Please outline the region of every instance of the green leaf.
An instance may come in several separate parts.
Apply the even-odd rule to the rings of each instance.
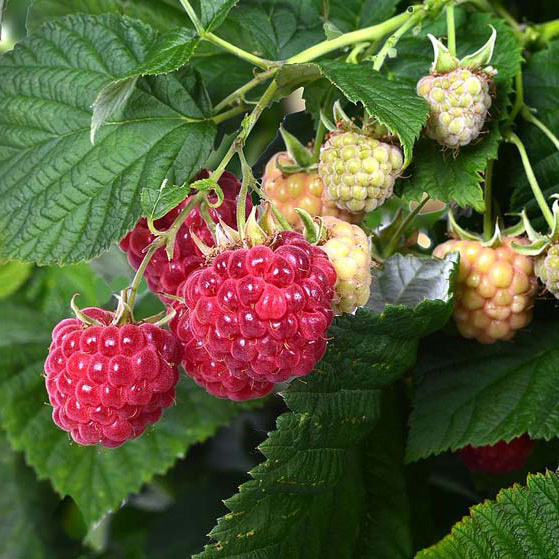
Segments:
[[[419,553],[415,559],[462,559],[466,557],[474,559],[556,559],[559,546],[559,537],[556,529],[559,524],[559,478],[554,472],[527,476],[526,487],[517,485],[511,488],[502,490],[497,496],[495,501],[487,501],[472,508],[469,515],[453,527],[451,534],[432,547]]]
[[[13,294],[27,281],[33,270],[33,266],[27,263],[9,262],[8,263],[0,264],[0,299],[3,299]]]
[[[559,386],[557,382],[559,351],[557,344],[559,329],[558,324],[537,322],[516,335],[514,341],[485,346],[458,337],[437,335],[436,339],[426,341],[419,356],[417,368],[419,379],[413,402],[406,459],[413,461],[450,450],[454,451],[468,445],[478,446],[491,445],[501,440],[508,441],[525,433],[536,439],[541,438],[548,440],[559,436]]]
[[[0,148],[0,254],[9,258],[42,263],[67,263],[93,258],[132,228],[140,214],[140,192],[142,188],[158,189],[166,175],[173,171],[187,177],[199,170],[188,166],[200,159],[184,157],[188,146],[196,146],[198,155],[208,155],[213,143],[216,126],[207,121],[192,92],[196,92],[197,82],[192,74],[178,77],[174,75],[140,79],[125,109],[119,112],[99,131],[95,146],[88,139],[92,104],[98,91],[127,72],[132,71],[148,55],[156,33],[141,22],[112,15],[97,16],[73,16],[45,25],[38,33],[24,40],[13,51],[1,57],[0,107],[2,144]]]
[[[434,199],[446,202],[454,202],[463,207],[472,206],[477,212],[483,212],[484,208],[483,192],[481,185],[488,160],[497,158],[501,136],[497,125],[493,124],[487,134],[483,136],[481,140],[465,147],[461,147],[458,156],[444,149],[435,141],[428,139],[421,140],[417,145],[414,154],[414,160],[410,169],[411,177],[402,184],[402,194],[406,199],[419,201],[425,192]]]
[[[535,116],[543,122],[555,135],[559,129],[559,80],[558,76],[559,66],[559,42],[553,40],[547,48],[533,55],[527,64],[523,75],[526,105],[536,110]],[[547,200],[553,194],[559,192],[559,152],[547,137],[534,125],[526,123],[518,129],[518,133],[526,148],[537,179]],[[510,208],[518,212],[525,207],[531,218],[535,218],[534,226],[544,232],[547,228],[533,195],[517,153],[513,152],[514,156],[510,162],[509,178],[513,191]]]
[[[141,200],[143,211],[147,217],[153,220],[161,218],[187,198],[190,192],[190,184],[185,184],[178,186],[170,185],[163,183],[159,191],[155,192],[150,189],[142,191]]]
[[[13,452],[4,433],[0,431],[0,478],[2,482],[2,490],[0,494],[0,505],[2,512],[2,522],[0,522],[0,556],[4,558],[46,559],[50,557],[60,557],[62,535],[57,533],[51,519],[59,502],[45,484],[38,483],[32,471],[25,465],[21,456]],[[58,541],[55,555],[54,536]]]
[[[355,103],[361,102],[370,114],[389,129],[391,133],[397,135],[403,148],[405,156],[405,166],[410,162],[415,141],[418,137],[426,121],[429,111],[427,103],[421,98],[417,96],[415,90],[408,83],[397,80],[390,80],[370,67],[331,61],[318,64],[323,74],[330,81],[351,101]]]
[[[67,435],[53,424],[42,374],[50,333],[45,328],[45,317],[27,308],[2,305],[0,309],[2,316],[11,317],[0,324],[0,418],[14,448],[24,451],[27,463],[33,467],[40,479],[49,479],[56,491],[62,495],[70,495],[77,503],[88,525],[97,521],[106,513],[117,508],[128,495],[137,491],[156,474],[164,474],[177,458],[183,457],[191,445],[202,441],[214,434],[217,428],[231,420],[239,410],[239,406],[213,398],[183,377],[178,387],[177,404],[165,412],[162,420],[149,432],[117,449],[109,450],[96,447],[81,447],[70,443]]]
[[[393,16],[396,10],[398,4],[398,0],[329,0],[328,19],[332,22],[343,32],[347,32],[359,29],[383,22]]]
[[[225,20],[230,10],[237,4],[239,0],[200,0],[200,19],[206,31],[212,31],[220,26]]]
[[[167,74],[179,69],[189,61],[198,47],[200,40],[194,32],[188,29],[177,29],[166,33],[158,37],[142,62],[135,68],[119,79],[105,86],[99,93],[94,103],[91,127],[91,142],[94,143],[95,136],[98,130],[109,118],[115,112],[124,108],[132,93],[140,76]]]
[[[241,486],[239,493],[225,503],[232,512],[221,518],[210,535],[216,543],[207,547],[198,559],[226,558],[295,559],[350,559],[358,552],[358,526],[363,494],[356,458],[357,448],[371,433],[379,414],[380,387],[402,375],[414,363],[417,339],[400,330],[399,324],[367,310],[361,310],[355,316],[337,320],[331,332],[332,340],[326,357],[310,376],[292,382],[282,395],[290,411],[279,417],[276,429],[259,448],[267,459],[251,472],[252,479]],[[397,307],[394,312],[407,313],[408,319],[415,319],[415,309]],[[423,301],[419,306],[437,308],[440,301]],[[451,290],[446,286],[445,295]]]
[[[111,13],[125,15],[142,20],[157,29],[164,32],[180,27],[189,26],[190,20],[178,2],[170,0],[136,0],[132,2],[128,0],[33,0],[29,12],[27,20],[27,27],[30,32],[34,32],[45,22],[55,18],[77,13],[96,15]]]

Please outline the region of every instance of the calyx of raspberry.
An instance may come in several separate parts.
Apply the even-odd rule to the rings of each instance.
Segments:
[[[299,141],[295,136],[290,133],[282,126],[280,126],[280,132],[290,158],[293,162],[293,164],[287,165],[277,161],[277,165],[284,175],[288,175],[303,172],[308,172],[316,170],[317,166],[317,162],[312,152]]]

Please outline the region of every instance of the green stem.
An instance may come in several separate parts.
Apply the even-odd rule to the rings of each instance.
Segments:
[[[210,215],[208,205],[205,203],[201,203],[199,207],[199,211],[201,216],[206,224],[215,242],[216,236],[216,226],[213,220]]]
[[[201,23],[194,9],[188,0],[179,0],[182,6],[191,20],[196,30],[201,37],[204,32],[204,28]]]
[[[217,168],[212,173],[211,178],[217,181],[223,173],[226,167],[237,151],[243,144],[264,110],[273,99],[278,87],[274,79],[270,84],[253,110],[243,121],[242,128],[235,140],[231,145]]]
[[[226,107],[240,100],[244,100],[244,95],[249,91],[253,89],[269,78],[274,76],[278,72],[279,68],[277,67],[273,67],[257,75],[251,80],[227,96],[214,107],[214,112],[217,113]]]
[[[332,51],[357,43],[379,39],[393,32],[412,16],[415,10],[412,9],[387,20],[379,24],[344,34],[334,39],[324,41],[313,46],[292,57],[286,61],[289,64],[305,63],[313,60]]]
[[[244,50],[221,38],[210,32],[203,32],[201,35],[202,38],[220,47],[238,57],[264,70],[269,69],[273,62],[257,56]]]
[[[484,224],[484,240],[490,240],[493,235],[493,227],[492,204],[492,183],[494,160],[492,159],[488,161],[488,162],[485,174],[485,180],[484,197],[485,201]]]
[[[520,111],[524,105],[523,84],[522,73],[520,70],[515,77],[515,102],[507,120],[506,126],[510,126],[514,121]]]
[[[180,228],[183,224],[191,211],[193,210],[195,206],[201,203],[205,198],[206,192],[201,191],[194,195],[186,206],[182,209],[180,213],[175,219],[171,225],[163,235],[162,235],[166,240],[165,244],[167,244],[171,239],[173,243]]]
[[[519,137],[514,133],[509,131],[505,137],[506,141],[513,143],[517,148],[520,154],[526,175],[536,200],[550,228],[553,229],[554,223],[553,215],[547,203],[535,176],[525,148]]]
[[[239,115],[245,112],[249,109],[248,105],[243,104],[236,107],[234,107],[227,111],[225,111],[210,118],[210,120],[217,124]]]
[[[501,17],[512,27],[515,32],[522,33],[522,30],[520,25],[515,19],[499,2],[495,2],[493,7],[496,13]]]
[[[259,187],[257,182],[251,183],[251,187],[256,194],[262,199],[269,203],[273,213],[275,217],[278,221],[283,229],[284,230],[292,230],[292,228],[283,215],[277,208],[274,203],[264,191]]]
[[[539,35],[538,37],[538,41],[541,45],[545,45],[552,39],[559,35],[559,19],[551,21],[542,24],[536,25],[535,28]]]
[[[450,55],[454,57],[456,56],[456,43],[455,26],[454,9],[454,5],[452,2],[447,5],[446,9],[447,23],[447,42]]]
[[[424,206],[430,200],[430,196],[426,194],[416,208],[402,221],[389,240],[382,253],[383,258],[386,259],[390,257],[394,252],[399,242],[402,235],[411,224]]]
[[[412,12],[408,12],[412,15],[387,39],[375,58],[373,69],[379,71],[390,51],[392,49],[396,46],[399,40],[408,30],[412,28],[425,18],[427,14],[425,10],[421,8],[414,7]]]
[[[323,119],[318,118],[317,130],[316,131],[313,152],[313,159],[315,163],[319,161],[320,151],[327,130],[322,120]]]
[[[527,106],[524,106],[521,111],[521,116],[527,121],[533,124],[539,128],[550,140],[559,151],[559,140],[551,130],[538,119],[535,116],[528,108]]]
[[[157,250],[165,245],[166,236],[162,236],[155,239],[151,244],[141,262],[130,285],[129,290],[128,301],[127,301],[129,308],[133,310],[136,297],[136,293],[148,265]]]
[[[252,170],[245,157],[243,149],[239,149],[238,154],[241,162],[242,178],[241,188],[237,200],[237,229],[242,239],[245,239],[246,213],[246,203],[248,192],[248,186],[254,182],[254,177],[252,173]]]

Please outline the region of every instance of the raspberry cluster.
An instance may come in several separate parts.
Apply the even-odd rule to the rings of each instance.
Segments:
[[[337,277],[335,288],[335,297],[333,301],[333,309],[335,314],[352,313],[359,307],[365,305],[369,298],[372,280],[371,269],[372,261],[369,243],[365,232],[359,227],[332,217],[324,217],[323,222],[327,230],[328,239],[321,247],[327,254],[335,270]]]
[[[184,367],[188,374],[200,385],[217,397],[238,400],[257,398],[269,393],[275,384],[310,373],[324,354],[326,347],[326,333],[333,317],[331,306],[336,274],[324,251],[308,243],[300,233],[282,232],[276,236],[268,246],[260,245],[248,249],[240,248],[220,252],[206,267],[191,274],[179,289],[179,294],[185,299],[185,304],[174,302],[177,315],[170,328],[183,343],[185,348]]]
[[[204,265],[204,257],[192,239],[191,231],[195,233],[203,242],[210,246],[215,245],[209,230],[201,216],[198,208],[194,208],[190,213],[178,232],[175,243],[173,260],[169,261],[164,248],[159,248],[146,268],[145,278],[149,288],[155,294],[165,293],[176,295],[178,286],[194,271]],[[145,254],[145,249],[154,241],[155,237],[149,230],[146,219],[142,218],[132,231],[125,236],[118,246],[127,254],[128,260],[133,269],[137,270],[142,261]],[[218,182],[224,193],[223,203],[216,209],[209,209],[212,220],[217,224],[219,216],[228,226],[236,226],[236,197],[240,189],[240,183],[234,175],[225,171]],[[187,199],[154,223],[156,228],[163,231],[168,229],[184,207],[188,204],[191,198]],[[209,172],[205,170],[198,175],[197,180],[209,177]],[[247,200],[247,212],[251,206],[250,200]]]
[[[316,172],[301,172],[284,175],[279,166],[287,167],[295,163],[287,152],[281,152],[274,155],[267,164],[262,179],[262,188],[282,214],[293,227],[301,228],[302,224],[301,219],[295,211],[296,207],[305,210],[314,216],[332,216],[353,223],[359,223],[363,217],[361,213],[352,213],[338,208],[336,204],[327,197],[323,182]]]
[[[451,252],[460,252],[460,265],[455,287],[456,301],[454,312],[454,319],[461,334],[467,338],[474,338],[481,343],[489,344],[502,340],[511,340],[518,330],[526,326],[531,321],[533,304],[537,285],[532,258],[516,253],[511,246],[512,242],[519,239],[504,239],[500,247],[494,248],[484,247],[480,241],[450,240],[436,247],[433,254],[440,258]]]
[[[426,127],[426,132],[429,137],[448,147],[455,148],[466,145],[479,136],[485,122],[492,100],[490,93],[490,77],[481,71],[476,73],[462,67],[445,74],[426,75],[417,83],[417,94],[425,98],[431,109],[429,118]]]
[[[60,428],[70,433],[73,440],[80,445],[92,445],[99,444],[106,447],[116,447],[141,435],[148,425],[156,423],[160,418],[164,409],[172,405],[175,399],[175,387],[179,379],[178,366],[182,357],[182,349],[175,337],[168,332],[152,324],[128,324],[118,327],[111,324],[114,314],[100,309],[92,308],[84,310],[84,314],[103,325],[86,326],[79,319],[66,319],[59,323],[53,331],[49,354],[45,364],[46,387],[53,410],[52,415],[54,423]]]
[[[401,148],[355,132],[337,132],[332,135],[322,147],[318,171],[326,187],[327,196],[341,209],[354,213],[371,212],[386,201],[392,194],[395,181],[401,172],[404,163]]]
[[[470,470],[478,472],[482,472],[494,474],[504,474],[513,472],[523,468],[531,454],[536,443],[525,434],[508,442],[500,441],[494,445],[479,447],[468,446],[459,451],[459,457]]]

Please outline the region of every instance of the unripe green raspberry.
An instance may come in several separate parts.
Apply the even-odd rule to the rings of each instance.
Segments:
[[[554,244],[546,252],[538,256],[535,260],[535,272],[537,276],[549,292],[559,299],[559,244]]]
[[[371,269],[371,255],[367,236],[361,228],[331,216],[326,216],[322,218],[327,231],[327,240],[321,247],[327,254],[336,272],[337,276],[335,287],[335,295],[332,303],[332,307],[335,314],[352,313],[359,307],[365,305],[369,298],[372,280]]]
[[[424,77],[417,83],[417,93],[426,99],[431,109],[426,128],[427,135],[441,144],[448,147],[455,148],[467,145],[479,135],[484,125],[492,100],[489,90],[490,86],[490,77],[481,71],[476,73],[462,67],[445,74],[432,74]]]
[[[459,331],[466,338],[475,338],[479,343],[490,344],[502,340],[511,340],[518,329],[524,328],[531,320],[533,303],[536,294],[537,282],[534,272],[533,258],[518,254],[511,247],[512,242],[523,242],[518,239],[510,238],[504,240],[498,248],[484,247],[480,241],[450,240],[436,247],[433,254],[441,259],[450,252],[460,252],[459,270],[455,285],[456,301],[454,311],[454,318]]]
[[[369,212],[381,205],[392,195],[395,180],[402,170],[403,158],[401,148],[355,132],[339,132],[333,134],[327,142],[322,146],[318,171],[326,187],[326,194],[339,208],[354,213]]]

